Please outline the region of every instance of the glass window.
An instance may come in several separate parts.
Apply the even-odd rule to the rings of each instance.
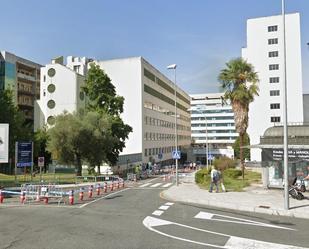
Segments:
[[[276,32],[278,30],[278,26],[276,25],[272,25],[274,26],[268,26],[268,32]]]
[[[273,103],[271,104],[270,105],[270,109],[280,109],[280,103]]]
[[[47,105],[49,109],[53,109],[55,106],[55,101],[53,100],[49,100],[47,103]]]
[[[55,86],[54,84],[49,84],[47,88],[48,92],[51,93],[55,92],[56,87]]]
[[[270,96],[280,96],[280,90],[271,90],[270,92]]]
[[[50,115],[47,119],[47,123],[50,125],[54,125],[55,123],[55,117],[51,116]]]
[[[272,51],[268,53],[268,56],[271,57],[278,57],[279,56],[279,52],[277,51]]]
[[[279,77],[270,77],[270,83],[279,83]]]
[[[50,68],[47,73],[48,73],[49,78],[50,77],[54,77],[56,73],[56,70],[54,68]]]
[[[268,45],[278,44],[278,38],[274,38],[272,39],[268,39]]]
[[[276,122],[280,122],[280,116],[274,116],[272,117],[271,118],[271,122],[275,123]]]
[[[269,70],[279,70],[279,64],[270,64],[269,66]]]

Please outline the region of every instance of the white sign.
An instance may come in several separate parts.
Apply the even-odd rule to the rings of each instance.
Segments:
[[[0,124],[0,163],[8,163],[9,159],[8,161],[9,143],[9,124]]]
[[[44,167],[44,157],[38,157],[38,166],[40,167]]]
[[[180,159],[181,157],[181,153],[178,149],[178,151],[173,150],[175,151],[172,151],[172,158],[175,159]]]

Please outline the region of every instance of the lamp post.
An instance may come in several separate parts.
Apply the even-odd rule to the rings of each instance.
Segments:
[[[283,66],[284,70],[283,77],[283,93],[284,101],[283,99],[284,113],[284,128],[283,134],[284,136],[284,146],[283,144],[284,152],[284,208],[285,210],[289,210],[289,194],[288,187],[289,183],[288,178],[288,133],[287,121],[288,119],[287,108],[287,89],[286,68],[286,42],[285,21],[285,0],[282,0],[282,20],[283,30],[282,28],[283,34]]]
[[[169,70],[173,69],[174,71],[174,106],[175,112],[174,110],[175,120],[175,151],[178,152],[178,142],[177,125],[177,95],[176,78],[176,70],[177,66],[176,64],[172,64],[168,66],[167,67],[168,71]],[[178,186],[178,160],[179,159],[175,158],[176,172],[176,186]]]

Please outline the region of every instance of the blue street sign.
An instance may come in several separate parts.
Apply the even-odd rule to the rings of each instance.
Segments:
[[[16,163],[17,167],[28,167],[32,166],[32,142],[17,142],[17,161]]]
[[[161,153],[158,154],[158,159],[162,160],[161,159],[163,158],[163,154]]]
[[[181,157],[181,153],[178,149],[178,151],[172,151],[172,158],[175,159],[180,159]]]
[[[208,155],[208,160],[213,160],[214,158],[215,157],[211,154]]]

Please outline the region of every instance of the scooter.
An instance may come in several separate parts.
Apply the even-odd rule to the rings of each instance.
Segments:
[[[297,180],[297,177],[295,177],[293,181],[292,185],[289,186],[289,194],[290,194],[292,198],[299,200],[303,200],[305,198],[303,194],[301,193],[305,191],[302,191],[303,189],[305,190],[305,187],[304,182],[303,180],[300,184],[296,184]]]

